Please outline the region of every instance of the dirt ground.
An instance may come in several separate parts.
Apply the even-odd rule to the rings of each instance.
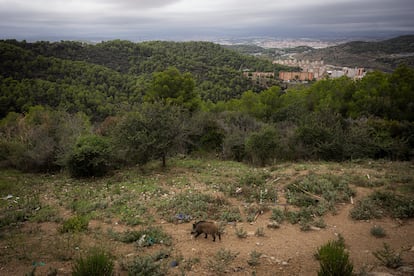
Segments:
[[[337,213],[324,215],[326,228],[301,231],[299,226],[284,222],[279,229],[271,229],[267,227],[272,211],[263,212],[254,223],[228,223],[220,240],[213,242],[210,236],[206,239],[201,235],[195,239],[190,233],[192,225],[188,223],[172,224],[156,217],[155,225],[159,225],[173,238],[172,245],[173,256],[180,256],[182,261],[177,266],[168,270],[170,275],[217,275],[207,267],[209,262],[221,247],[238,255],[225,270],[227,275],[317,275],[319,263],[314,256],[318,247],[331,240],[337,239],[339,235],[343,237],[356,273],[363,275],[414,275],[414,219],[402,220],[387,218],[359,221],[352,220],[348,213],[354,206],[351,202],[337,206]],[[128,227],[117,223],[113,220],[94,220],[89,223],[89,232],[75,237],[62,237],[58,233],[59,224],[51,222],[39,223],[26,222],[14,226],[8,231],[13,234],[2,233],[0,237],[0,275],[28,275],[36,267],[34,275],[71,275],[73,257],[81,255],[83,249],[92,246],[101,246],[106,248],[116,256],[115,275],[128,275],[122,268],[122,262],[137,255],[150,254],[163,248],[162,244],[138,250],[136,244],[126,244],[112,240],[108,241],[108,230],[118,232],[129,230],[140,229],[140,226]],[[403,257],[404,269],[386,269],[372,253],[382,248],[385,242],[397,251],[404,250]],[[374,225],[383,227],[387,235],[383,238],[376,238],[369,232]],[[253,250],[262,253],[257,266],[249,266],[248,261]],[[356,191],[354,202],[371,191],[369,188],[353,187]],[[200,262],[192,264],[191,269],[183,269],[185,262],[192,258],[199,258]],[[244,229],[247,233],[247,238],[239,238],[235,233],[235,227]],[[258,228],[264,228],[264,236],[260,237],[255,235]],[[235,201],[234,204],[242,210],[242,203]],[[72,249],[71,244],[80,244]]]
[[[354,221],[349,218],[349,211],[352,205],[348,204],[341,207],[337,215],[325,215],[326,228],[321,230],[301,231],[298,226],[285,223],[278,229],[270,229],[266,227],[269,221],[270,212],[264,213],[253,223],[239,223],[235,225],[227,225],[221,239],[213,242],[210,236],[206,239],[201,234],[197,239],[190,235],[191,223],[176,224],[164,223],[159,223],[173,238],[174,252],[178,252],[186,259],[198,257],[201,261],[193,266],[191,271],[185,271],[185,275],[215,275],[204,268],[207,260],[212,258],[221,247],[238,254],[236,258],[226,270],[231,275],[251,275],[254,270],[257,275],[316,275],[319,268],[319,263],[314,257],[317,248],[330,240],[337,239],[339,233],[343,236],[356,272],[364,271],[369,272],[386,272],[392,275],[413,275],[413,273],[406,273],[396,270],[391,270],[381,265],[371,252],[382,248],[384,242],[389,243],[395,249],[410,249],[402,255],[405,265],[414,266],[414,220],[399,221],[387,218],[378,220],[362,221]],[[0,268],[0,275],[24,275],[30,271],[30,265],[24,260],[15,259],[6,264],[2,264]],[[47,261],[46,257],[45,265],[36,267],[36,275],[47,275],[51,268],[56,268],[59,275],[71,275],[71,262],[65,262]],[[38,232],[42,235],[36,239],[46,241],[52,239],[56,232],[57,225],[50,223],[40,224],[40,229],[34,229],[37,225],[26,225],[22,231],[29,233]],[[247,263],[250,253],[254,250],[261,253],[260,264],[251,268]],[[375,225],[380,225],[387,233],[386,238],[375,238],[370,233],[370,229]],[[116,250],[121,251],[124,256],[134,256],[136,251],[134,246],[121,244]],[[236,226],[247,231],[248,236],[243,239],[238,238],[234,231]],[[97,221],[90,223],[93,229],[114,228]],[[266,236],[260,237],[254,235],[258,227],[264,227]],[[171,274],[178,274],[182,272],[177,269],[170,269]],[[117,274],[128,275],[118,267]],[[115,230],[123,231],[124,226],[120,226]],[[3,249],[8,245],[2,244]]]

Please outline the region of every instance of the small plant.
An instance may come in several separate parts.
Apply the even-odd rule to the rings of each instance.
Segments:
[[[276,208],[272,210],[272,214],[270,219],[275,221],[279,223],[282,223],[285,219],[285,215],[284,211],[283,211],[280,209]]]
[[[373,226],[370,231],[370,233],[374,236],[378,238],[381,238],[386,236],[385,230],[380,226]]]
[[[127,265],[128,274],[132,276],[135,275],[142,275],[161,276],[165,275],[165,268],[163,268],[159,262],[155,261],[153,257],[151,256],[137,256],[131,264]]]
[[[227,210],[222,213],[220,217],[220,220],[230,222],[238,222],[242,221],[242,218],[240,212],[238,208],[226,208]]]
[[[397,268],[401,266],[402,266],[402,259],[401,254],[402,256],[402,252],[401,250],[398,254],[392,249],[390,247],[387,243],[383,243],[384,249],[373,252],[373,254],[377,259],[381,261],[382,264],[389,268]]]
[[[311,229],[311,225],[309,221],[307,220],[302,220],[299,222],[300,228],[300,230],[303,231],[310,231]]]
[[[255,251],[250,252],[250,258],[251,259],[247,260],[247,263],[251,266],[256,266],[260,264],[260,255],[261,257],[262,253],[258,252],[254,250]]]
[[[255,235],[259,237],[263,237],[265,236],[264,229],[263,227],[259,227],[259,229],[258,227],[255,233]]]
[[[316,256],[320,263],[320,270],[318,271],[318,275],[321,276],[341,275],[345,276],[349,275],[349,276],[353,275],[353,265],[349,259],[349,254],[345,250],[343,240],[340,239],[335,241],[330,241],[326,244],[320,247],[317,251]]]
[[[72,275],[75,276],[83,276],[88,275],[95,276],[101,276],[99,275],[105,276],[114,275],[113,271],[114,263],[110,255],[101,249],[93,249],[89,254],[89,255],[84,258],[80,258],[76,260],[73,266],[73,270]]]
[[[60,232],[62,233],[75,232],[79,232],[86,231],[88,228],[89,220],[87,217],[83,216],[74,216],[64,221],[62,227],[60,228]]]
[[[207,267],[212,271],[216,273],[214,274],[220,275],[225,274],[226,270],[232,261],[236,258],[239,253],[237,252],[235,253],[229,250],[228,250],[221,248],[213,257],[212,259],[208,260]]]
[[[184,269],[188,271],[191,271],[192,267],[196,264],[200,263],[200,259],[196,257],[192,258],[190,258],[183,261],[184,265]]]
[[[150,226],[149,228],[143,229],[139,231],[134,230],[132,231],[126,231],[122,233],[118,233],[112,232],[110,234],[114,239],[126,243],[130,243],[137,242],[138,246],[142,247],[149,246],[154,244],[158,244],[171,245],[172,241],[171,236],[164,232],[161,227],[154,227]]]
[[[235,232],[238,238],[246,238],[247,236],[247,232],[242,228],[244,227],[237,228],[236,226],[235,231]]]
[[[320,218],[312,223],[314,224],[313,225],[316,227],[322,228],[326,228],[326,224],[324,220],[322,219],[324,218]]]

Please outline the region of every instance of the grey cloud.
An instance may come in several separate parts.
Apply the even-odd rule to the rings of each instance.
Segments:
[[[24,34],[56,34],[63,33],[74,36],[89,36],[94,35],[112,38],[124,37],[128,39],[133,39],[140,36],[152,35],[156,39],[162,39],[162,36],[178,34],[184,36],[188,34],[204,35],[234,33],[241,34],[260,35],[264,33],[276,35],[283,32],[294,33],[325,32],[323,31],[349,32],[362,30],[375,32],[381,30],[414,31],[414,7],[409,0],[367,0],[363,1],[349,0],[336,1],[318,0],[277,1],[263,0],[250,1],[240,0],[212,0],[203,4],[210,8],[206,10],[197,9],[193,11],[189,8],[185,10],[168,9],[170,5],[177,4],[182,8],[186,0],[142,0],[138,1],[130,0],[84,0],[88,9],[82,10],[71,10],[59,9],[59,5],[50,9],[46,6],[35,9],[23,6],[24,0],[15,1],[21,5],[11,4],[11,1],[0,0],[0,36],[24,36]],[[48,0],[33,0],[29,3],[44,3]],[[94,10],[93,3],[98,4]]]

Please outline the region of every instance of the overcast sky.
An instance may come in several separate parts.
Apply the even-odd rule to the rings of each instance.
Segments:
[[[344,36],[363,34],[381,35],[414,33],[414,0],[408,0],[210,0],[0,0],[0,37],[4,38],[57,40],[64,39],[87,39],[91,40],[126,39],[134,41],[153,39],[171,39],[175,40],[206,39],[213,37],[261,36],[287,37]]]

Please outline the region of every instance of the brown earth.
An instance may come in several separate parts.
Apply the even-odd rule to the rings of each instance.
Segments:
[[[201,234],[197,239],[190,235],[191,223],[181,223],[175,224],[156,218],[155,225],[159,225],[173,237],[172,256],[185,260],[176,267],[169,269],[169,275],[215,275],[216,273],[208,269],[208,261],[222,248],[239,254],[226,269],[227,275],[299,275],[317,275],[319,264],[314,255],[318,247],[331,240],[337,239],[339,234],[343,237],[356,273],[363,272],[379,272],[390,273],[380,275],[414,275],[414,272],[405,272],[386,268],[374,257],[373,252],[382,248],[385,242],[397,251],[404,249],[403,257],[404,265],[409,268],[414,268],[414,219],[402,220],[387,218],[364,221],[354,221],[349,216],[349,212],[353,207],[352,202],[338,205],[337,214],[329,214],[324,217],[326,228],[302,232],[298,226],[284,222],[279,229],[267,228],[271,212],[268,211],[258,216],[256,221],[252,223],[227,224],[221,239],[214,242],[210,236],[206,239]],[[110,251],[116,258],[116,275],[128,275],[122,268],[122,263],[138,255],[148,255],[165,247],[159,244],[146,248],[139,248],[134,244],[126,244],[108,239],[108,230],[120,232],[142,228],[139,226],[133,227],[117,224],[115,219],[109,220],[94,220],[90,222],[88,232],[74,236],[58,234],[59,223],[35,223],[27,222],[13,226],[7,232],[0,235],[0,275],[26,275],[36,266],[35,275],[53,275],[53,270],[57,271],[57,275],[71,275],[72,260],[83,253],[87,247],[101,246]],[[383,238],[376,238],[369,232],[374,225],[382,226],[387,235]],[[258,266],[248,266],[251,251],[262,252]],[[371,192],[369,188],[354,187],[357,193],[354,202]],[[201,262],[192,264],[191,270],[182,268],[191,258],[199,258]],[[235,227],[244,229],[248,234],[246,238],[239,238],[235,233]],[[259,237],[254,234],[261,226],[264,230],[265,236]],[[242,210],[242,202],[232,200]],[[292,171],[292,175],[299,173]]]

